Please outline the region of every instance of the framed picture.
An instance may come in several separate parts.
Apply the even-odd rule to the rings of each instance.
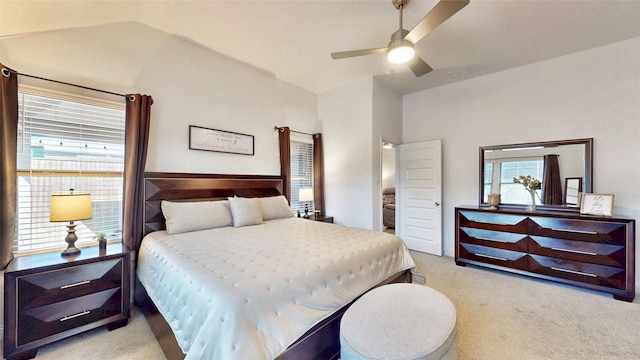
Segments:
[[[604,194],[586,193],[582,193],[580,212],[582,214],[610,216],[612,215],[614,196],[613,194]]]
[[[202,127],[191,125],[189,127],[189,149],[239,154],[248,155],[254,155],[254,136]]]

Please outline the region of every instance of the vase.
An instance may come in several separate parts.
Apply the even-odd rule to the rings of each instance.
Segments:
[[[535,212],[536,210],[536,206],[535,191],[529,191],[529,192],[531,196],[529,203],[527,205],[526,211],[529,212]]]
[[[501,195],[499,194],[489,194],[487,204],[490,205],[489,209],[491,210],[495,210],[497,209],[497,205],[500,203],[501,199]]]

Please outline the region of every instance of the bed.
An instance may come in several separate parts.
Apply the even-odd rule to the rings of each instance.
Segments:
[[[339,319],[350,304],[371,288],[391,282],[410,282],[414,262],[402,241],[393,235],[292,217],[282,193],[284,179],[278,176],[214,175],[147,173],[145,179],[144,235],[137,258],[136,298],[168,359],[330,359],[339,357]],[[199,218],[213,223],[202,225]],[[199,216],[205,212],[214,216]]]

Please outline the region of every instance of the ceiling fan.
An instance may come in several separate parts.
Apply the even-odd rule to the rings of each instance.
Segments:
[[[359,56],[386,53],[390,63],[403,63],[408,62],[408,65],[414,74],[419,77],[433,70],[425,61],[415,54],[414,45],[416,43],[442,23],[452,16],[468,4],[470,0],[442,0],[435,5],[418,23],[411,31],[403,30],[403,8],[406,7],[410,0],[392,0],[393,5],[400,11],[399,22],[399,30],[395,32],[391,35],[391,40],[387,46],[388,47],[338,52],[331,53],[332,59],[340,59]]]

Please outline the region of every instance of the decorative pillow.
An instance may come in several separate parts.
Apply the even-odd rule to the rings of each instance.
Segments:
[[[263,219],[259,204],[257,198],[250,198],[230,197],[228,198],[233,219],[233,226],[237,227],[260,224],[262,223]]]
[[[162,200],[161,205],[162,211],[166,220],[166,230],[169,235],[193,231],[223,227],[231,225],[231,216],[228,201],[212,201],[190,202],[173,202]]]
[[[292,211],[290,207],[286,198],[282,195],[278,196],[274,196],[270,197],[258,198],[258,201],[260,205],[263,220],[270,220],[275,219],[292,217],[293,215]]]

